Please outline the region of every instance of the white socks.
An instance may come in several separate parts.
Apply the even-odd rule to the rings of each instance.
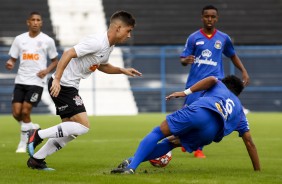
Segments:
[[[26,144],[28,140],[27,132],[34,127],[32,126],[33,124],[31,122],[29,123],[20,122],[21,128],[21,141],[20,139],[21,144]]]
[[[47,156],[52,154],[57,151],[61,149],[69,142],[76,138],[75,136],[67,136],[69,137],[56,138],[52,138],[48,139],[48,140],[41,149],[36,152],[33,156],[34,158],[39,159],[45,159]]]
[[[64,147],[66,144],[76,138],[76,136],[84,134],[88,132],[90,128],[88,128],[83,125],[79,123],[68,121],[70,122],[63,122],[57,125],[43,130],[39,130],[38,133],[39,137],[43,139],[45,138],[49,138],[47,142],[41,147],[41,149],[36,152],[33,156],[34,158],[39,159],[44,159],[49,155],[50,155]]]
[[[53,138],[66,137],[70,135],[74,135],[76,136],[84,134],[88,132],[89,130],[90,129],[81,124],[76,122],[72,122],[68,121],[69,122],[63,122],[57,125],[43,130],[39,130],[38,133],[39,137],[43,139],[48,138]]]

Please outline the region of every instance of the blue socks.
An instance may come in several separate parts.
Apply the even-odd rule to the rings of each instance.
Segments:
[[[155,147],[151,154],[146,157],[143,161],[146,161],[154,159],[160,157],[164,155],[173,149],[174,149],[174,148],[171,143],[170,143],[168,139],[165,139],[160,142],[162,143],[158,143]]]
[[[159,155],[155,153],[154,149],[157,147],[157,143],[165,137],[162,132],[161,133],[160,127],[155,127],[152,132],[147,135],[140,143],[130,164],[127,168],[130,168],[135,170],[139,165],[142,162],[150,157],[151,157],[151,153],[154,158],[159,157],[154,155]],[[163,154],[159,156],[161,156],[167,153],[168,151]],[[159,149],[163,151],[165,149]],[[154,152],[154,154],[153,155],[153,150]]]

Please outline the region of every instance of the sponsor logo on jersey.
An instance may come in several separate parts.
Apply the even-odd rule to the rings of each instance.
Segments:
[[[197,44],[195,45],[204,45],[204,41],[199,41],[195,43]]]
[[[217,40],[214,45],[215,48],[217,49],[221,49],[222,48],[222,44],[221,41]]]
[[[95,64],[89,67],[90,72],[91,71],[93,72],[100,66],[98,64]]]
[[[39,54],[27,53],[23,53],[22,55],[22,59],[25,60],[31,60],[35,61],[39,60]]]
[[[39,94],[37,93],[33,93],[30,100],[32,102],[36,102],[38,99]]]
[[[83,105],[83,101],[80,96],[77,96],[77,95],[72,99],[74,100],[76,105],[79,106]]]
[[[202,64],[214,66],[217,66],[217,62],[213,61],[211,60],[213,59],[208,59],[212,56],[212,52],[210,50],[206,49],[207,50],[203,50],[200,56],[195,58],[195,60],[194,64],[198,64],[198,67]]]

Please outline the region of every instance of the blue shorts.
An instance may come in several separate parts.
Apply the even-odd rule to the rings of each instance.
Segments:
[[[223,126],[222,119],[219,114],[209,109],[195,106],[187,106],[171,114],[166,117],[170,131],[173,135],[179,137],[181,143],[184,148],[190,153],[196,150],[200,147],[210,144],[222,130]]]

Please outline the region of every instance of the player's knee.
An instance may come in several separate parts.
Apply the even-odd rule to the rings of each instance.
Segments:
[[[85,134],[89,131],[89,127],[87,127],[79,123],[78,124],[77,131],[76,135],[81,135]]]
[[[22,120],[21,115],[22,114],[18,111],[13,111],[13,113],[12,113],[14,118],[18,121],[21,121]]]

